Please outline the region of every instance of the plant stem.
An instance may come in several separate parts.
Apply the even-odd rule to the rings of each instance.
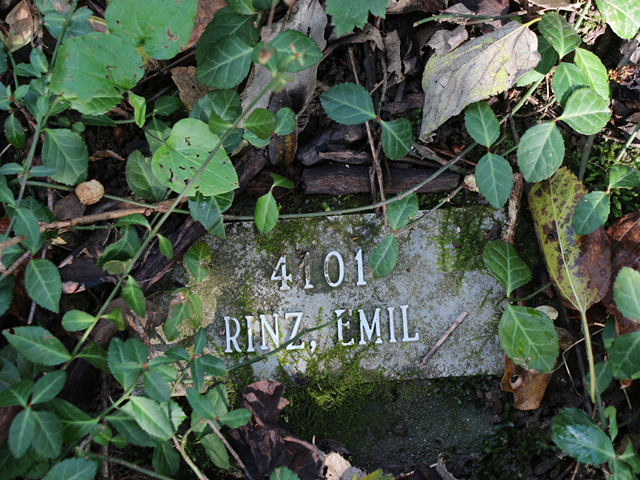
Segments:
[[[593,144],[594,139],[596,134],[590,134],[582,154],[581,163],[579,169],[578,178],[581,182],[583,180],[588,160]]]
[[[149,476],[156,478],[160,480],[174,480],[171,478],[163,475],[151,470],[144,468],[132,463],[121,459],[108,456],[101,455],[90,452],[83,452],[90,457],[111,463],[127,467],[133,470]]]
[[[586,16],[591,6],[591,0],[587,0],[581,13],[578,13],[579,18],[576,22],[573,27],[576,32],[580,27],[582,22]]]
[[[441,19],[451,19],[460,18],[476,20],[482,20],[483,22],[514,17],[515,16],[522,16],[528,12],[522,11],[509,14],[496,16],[477,15],[473,14],[451,13],[432,16],[418,21],[413,24],[414,27],[421,25],[430,21]]]
[[[597,378],[595,372],[595,367],[592,347],[591,340],[587,318],[585,309],[581,309],[580,314],[582,322],[583,333],[585,338],[585,342],[588,360],[590,376],[592,381],[590,383],[590,393],[592,401],[595,405],[597,399],[596,398],[596,386]],[[600,408],[599,404],[597,408]]]
[[[186,441],[191,430],[190,428],[184,436],[183,435],[182,443],[179,443],[177,438],[175,434],[173,434],[172,439],[176,448],[179,452],[185,461],[195,474],[199,480],[208,480],[208,478],[202,473],[189,456],[185,451],[185,447]]]
[[[434,212],[440,208],[445,204],[450,202],[464,186],[464,183],[462,183],[448,195],[438,204],[430,210],[420,217],[416,219],[411,222],[406,226],[395,233],[396,237],[403,234],[407,232],[414,226],[421,221],[429,216]]]
[[[532,298],[543,291],[548,288],[553,284],[551,283],[547,283],[547,284],[540,288],[538,290],[526,297],[520,298],[514,298],[508,299],[513,302],[526,301]]]
[[[238,464],[244,472],[248,480],[253,480],[253,478],[248,470],[235,451],[224,437],[220,431],[213,422],[212,420],[208,419],[207,422],[208,424],[214,431],[223,443],[227,449],[232,455]]]
[[[627,140],[623,146],[623,147],[616,159],[617,162],[620,162],[624,154],[633,141],[636,137],[637,134],[640,129],[640,123],[639,121],[633,132]]]

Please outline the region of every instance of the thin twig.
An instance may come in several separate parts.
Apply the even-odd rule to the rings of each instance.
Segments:
[[[453,323],[436,343],[433,347],[422,359],[420,363],[423,366],[435,353],[451,334],[462,322],[469,313],[464,310],[456,319]]]
[[[245,474],[248,480],[254,480],[247,468],[241,460],[235,451],[228,442],[213,422],[212,420],[207,420],[208,425],[213,429],[216,434],[221,440],[227,449],[229,451]]]
[[[636,126],[634,130],[623,146],[623,147],[615,161],[620,161],[624,155],[624,154],[631,144],[636,137],[637,134],[640,129],[640,121]]]
[[[438,204],[430,210],[425,213],[419,218],[415,219],[403,228],[395,232],[396,238],[406,233],[418,223],[426,218],[445,204],[451,201],[464,186],[464,183],[462,183],[450,193]]]
[[[110,463],[119,465],[127,467],[133,470],[157,479],[162,480],[174,480],[169,477],[165,476],[153,471],[139,466],[121,459],[97,454],[90,452],[85,452],[89,457],[110,462]]]
[[[193,462],[189,456],[186,452],[184,448],[187,439],[187,435],[184,435],[182,445],[179,443],[175,434],[173,434],[172,439],[176,448],[183,458],[188,465],[196,475],[199,480],[208,480],[208,479]]]

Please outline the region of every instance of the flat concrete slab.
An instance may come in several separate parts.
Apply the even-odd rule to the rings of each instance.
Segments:
[[[348,357],[365,348],[360,365],[364,369],[382,369],[388,378],[429,378],[481,374],[500,375],[503,369],[503,354],[499,347],[497,328],[501,304],[505,297],[505,290],[482,269],[452,273],[442,266],[458,255],[456,241],[443,237],[443,229],[450,216],[438,210],[399,238],[399,258],[394,270],[386,277],[373,279],[366,263],[374,244],[385,236],[382,220],[371,214],[288,221],[281,221],[273,232],[262,236],[251,222],[226,225],[227,239],[203,237],[213,251],[209,276],[192,290],[200,296],[204,311],[202,324],[209,333],[206,351],[222,358],[230,365],[267,353],[306,329],[329,323],[324,329],[306,333],[297,341],[269,357],[252,365],[256,379],[277,379],[282,375],[303,375],[310,359],[322,352],[335,352],[336,369],[343,355]],[[191,348],[194,331],[183,324],[181,336],[175,342],[168,343],[161,329],[150,336],[160,351],[176,344]],[[492,212],[483,207],[472,207],[478,209],[482,231],[496,230],[502,219],[501,212]],[[468,315],[424,366],[419,362],[463,312]],[[177,267],[173,279],[192,286],[195,282],[185,268]],[[480,237],[477,255],[482,256]]]

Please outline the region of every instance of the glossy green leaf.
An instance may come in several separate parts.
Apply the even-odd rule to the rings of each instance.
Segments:
[[[410,121],[406,117],[391,121],[386,121],[380,120],[382,131],[382,142],[383,150],[389,159],[393,160],[397,160],[405,156],[411,149],[411,142],[412,130]]]
[[[228,452],[222,440],[215,434],[209,434],[200,439],[199,443],[202,445],[211,461],[219,468],[226,470],[228,470],[230,466]]]
[[[577,66],[571,63],[561,62],[558,66],[552,80],[552,87],[557,100],[564,109],[570,96],[577,90],[589,86],[589,80],[582,70]]]
[[[562,162],[564,155],[564,142],[558,128],[554,122],[547,122],[535,126],[527,130],[521,139],[517,149],[517,161],[524,178],[529,182],[538,182],[547,178],[554,174],[558,169]]]
[[[210,132],[207,125],[197,119],[184,119],[177,122],[173,127],[171,135],[167,140],[167,144],[159,148],[153,156],[152,165],[153,172],[162,183],[177,192],[182,192],[186,183],[195,175],[209,156],[211,151],[218,146],[220,142],[217,136]],[[224,150],[220,148],[193,185],[194,189],[206,196],[222,194],[235,190],[239,186],[236,171]]]
[[[293,73],[306,69],[322,60],[322,53],[315,41],[305,34],[295,30],[286,30],[278,35],[268,43],[268,48],[274,50],[274,56],[269,62],[269,66],[278,70]]]
[[[329,89],[320,96],[321,103],[325,111],[329,117],[340,124],[349,125],[359,124],[376,118],[373,103],[369,94],[364,87],[353,83],[342,83]]]
[[[153,174],[151,163],[151,157],[145,158],[138,149],[128,157],[126,167],[126,177],[127,183],[134,194],[150,202],[155,203],[164,199],[167,189]]]
[[[211,258],[212,253],[210,247],[204,242],[199,242],[190,249],[185,256],[185,262],[189,271],[195,278],[196,285],[197,284],[201,283],[208,274],[209,270],[206,266],[202,266],[202,262],[208,262]]]
[[[465,110],[465,125],[468,133],[476,142],[488,148],[496,141],[500,133],[500,126],[496,116],[489,105],[485,102],[478,102],[468,106]]]
[[[138,213],[134,213],[120,218],[117,222],[115,226],[118,227],[123,227],[131,225],[137,225],[145,227],[149,232],[151,229],[149,222],[144,215]]]
[[[397,261],[398,255],[398,245],[394,234],[390,234],[383,238],[383,240],[375,245],[370,254],[368,261],[368,265],[372,273],[374,278],[380,278],[385,276],[392,271]]]
[[[168,340],[172,341],[178,338],[180,333],[176,328],[186,320],[191,327],[197,328],[200,325],[202,316],[202,305],[198,296],[187,289],[183,288],[174,291],[173,296],[174,300],[171,306],[170,313],[163,326],[165,334]]]
[[[215,377],[220,377],[225,375],[227,371],[225,363],[219,358],[207,354],[203,355],[198,359],[205,372]]]
[[[145,130],[145,137],[149,144],[149,148],[153,156],[153,154],[162,146],[166,144],[166,140],[171,136],[171,129],[168,124],[154,116],[147,124]]]
[[[199,328],[194,338],[194,354],[199,355],[203,350],[206,344],[207,340],[207,331],[203,328]]]
[[[97,261],[97,266],[101,268],[109,262],[114,261],[127,261],[134,257],[140,247],[140,241],[136,229],[131,225],[126,225],[120,229],[122,237],[119,240],[107,246],[103,253]]]
[[[93,32],[92,28],[88,21],[93,12],[87,8],[82,7],[78,9],[74,12],[65,32],[64,37],[65,42],[69,38],[79,37]],[[62,31],[67,17],[67,13],[57,13],[57,11],[45,15],[44,20],[45,25],[54,38],[59,39],[62,35]]]
[[[209,122],[208,120],[209,129],[211,133],[216,134],[224,132],[234,125],[230,123],[225,121],[214,111],[212,111],[209,116]]]
[[[103,446],[108,445],[113,435],[112,430],[108,426],[101,423],[97,423],[91,430],[90,434],[94,442],[98,444]]]
[[[133,359],[129,352],[132,348],[127,349],[127,344],[131,339],[127,343],[118,338],[114,338],[109,345],[108,354],[108,365],[112,374],[121,385],[126,389],[130,387],[138,378],[142,372],[143,364],[147,360],[139,361],[136,355]]]
[[[496,240],[488,243],[485,247],[483,255],[484,262],[489,271],[505,288],[508,296],[517,288],[526,284],[531,280],[532,276],[531,270],[519,256],[513,246],[501,240]]]
[[[253,48],[237,36],[233,35],[222,38],[211,45],[202,54],[198,63],[198,68],[196,72],[196,80],[203,84],[213,88],[222,90],[234,87],[240,83],[246,77],[249,72]]]
[[[31,245],[37,245],[40,239],[40,226],[36,217],[32,211],[22,206],[14,210],[15,224],[14,228],[17,235],[23,235],[27,237]]]
[[[624,165],[613,165],[609,171],[609,184],[607,189],[609,190],[613,188],[634,188],[640,184],[640,172],[632,167]]]
[[[191,357],[184,347],[176,346],[172,347],[165,352],[166,357],[174,361],[188,361]]]
[[[138,424],[135,418],[131,402],[128,402],[115,413],[106,418],[128,442],[143,447],[155,447],[159,443],[141,428]]]
[[[338,0],[327,0],[326,5],[326,13],[332,16],[332,22],[335,26],[337,35],[339,36],[356,28],[362,28],[367,21],[370,13],[375,16],[385,18],[385,11],[388,6],[387,0],[352,0],[348,1]]]
[[[168,116],[172,114],[176,111],[184,107],[184,105],[182,101],[179,97],[170,95],[164,95],[155,100],[154,107],[152,113],[159,116]]]
[[[15,284],[14,276],[10,275],[0,279],[0,316],[4,315],[10,306],[13,299],[13,295]]]
[[[510,163],[499,155],[488,153],[481,158],[476,167],[475,173],[477,186],[484,197],[494,208],[500,208],[506,203],[510,196],[513,185],[513,172]]]
[[[173,246],[170,240],[162,235],[157,234],[158,241],[158,245],[160,253],[168,259],[173,259]]]
[[[23,166],[14,162],[4,164],[0,168],[0,175],[6,176],[13,175],[21,174],[25,168]],[[6,184],[6,180],[4,183]]]
[[[146,100],[142,97],[137,95],[130,91],[128,95],[129,102],[134,109],[134,118],[135,122],[139,127],[143,127],[145,122],[146,108]]]
[[[229,128],[242,113],[242,109],[239,94],[234,90],[217,90],[209,93],[197,101],[188,117],[198,119],[208,124],[209,128],[212,133],[224,132]],[[229,135],[224,142],[225,151],[230,153],[238,146],[242,139],[242,129],[236,127]]]
[[[273,187],[292,188],[294,187],[294,183],[290,180],[280,175],[273,173],[269,173],[272,178],[274,182]]]
[[[539,30],[552,45],[558,53],[559,57],[562,58],[570,52],[580,45],[581,41],[580,37],[572,28],[566,20],[556,12],[546,12],[538,25]]]
[[[230,207],[233,201],[233,191],[225,194],[210,196],[204,196],[199,193],[189,199],[188,206],[193,219],[200,222],[207,230],[211,234],[215,235],[221,238],[226,238],[223,222],[222,213]]]
[[[14,457],[19,458],[23,456],[29,447],[33,439],[35,432],[34,432],[36,425],[33,410],[29,407],[18,413],[11,423],[8,440],[11,451]]]
[[[175,401],[171,400],[170,402],[164,403],[160,405],[161,409],[167,417],[173,431],[177,431],[180,426],[187,417],[182,409]]]
[[[83,359],[87,361],[92,365],[107,374],[107,375],[111,373],[108,364],[108,355],[106,350],[96,343],[88,343],[78,355],[78,357]]]
[[[275,198],[270,190],[268,193],[258,198],[255,210],[255,220],[258,230],[263,234],[270,232],[274,228],[278,221],[279,213]]]
[[[170,398],[170,389],[169,385],[159,373],[151,371],[145,371],[143,375],[145,393],[154,400],[158,402],[168,402]]]
[[[121,92],[134,87],[144,74],[144,69],[142,59],[133,46],[115,35],[110,35],[102,33],[93,33],[79,37],[69,39],[60,47],[51,81],[51,90],[56,94],[63,94],[67,98],[74,98],[83,103],[89,102],[98,92],[116,90]]]
[[[106,90],[104,91],[96,92],[90,101],[86,102],[78,100],[74,97],[64,97],[69,101],[72,108],[86,115],[90,115],[95,116],[103,114],[109,111],[119,103],[122,99],[122,95],[115,90]]]
[[[634,1],[620,0],[596,0],[596,5],[607,23],[619,37],[626,39],[631,39],[637,33],[640,28],[640,5]]]
[[[243,135],[243,139],[250,143],[253,146],[257,148],[262,148],[269,144],[271,138],[262,139],[250,131],[245,131]]]
[[[567,102],[562,116],[557,120],[563,120],[578,132],[587,135],[599,133],[608,122],[611,116],[611,112],[608,106],[608,102],[590,88],[581,88],[572,93]]]
[[[603,392],[607,389],[613,379],[608,361],[603,361],[595,364],[595,369],[597,381],[597,385],[598,391]],[[588,391],[590,389],[590,385],[591,379],[590,372],[588,372],[585,383],[585,387]]]
[[[559,350],[557,334],[553,323],[548,316],[537,310],[526,307],[507,305],[499,324],[499,336],[501,345],[506,355],[519,365],[529,370],[533,370],[540,373],[549,373],[553,371]]]
[[[288,468],[284,467],[280,467],[273,470],[268,480],[299,480],[299,476],[294,472]],[[388,480],[386,476],[382,476],[382,470],[377,470],[363,478],[363,480]]]
[[[48,411],[33,411],[34,425],[34,434],[31,445],[37,453],[46,458],[56,458],[61,452],[63,436],[62,431],[62,426],[56,415]]]
[[[220,416],[220,421],[222,422],[230,428],[238,428],[242,426],[247,424],[251,419],[252,415],[251,411],[245,408],[238,408]]]
[[[132,404],[134,416],[139,426],[149,434],[162,440],[168,440],[173,435],[173,429],[166,414],[155,401],[144,397],[134,396],[129,400]]]
[[[42,307],[57,313],[59,312],[59,303],[61,295],[61,282],[58,270],[53,263],[45,259],[33,259],[28,263],[25,275],[25,284],[27,292],[32,300]]]
[[[105,16],[110,33],[119,36],[136,47],[142,47],[149,56],[159,59],[171,59],[187,46],[193,27],[197,9],[197,0],[181,0],[177,2],[173,0],[111,0],[106,10]]]
[[[268,110],[263,108],[254,109],[244,122],[242,126],[250,131],[260,138],[265,139],[269,138],[274,131],[275,130],[276,122],[274,114]]]
[[[146,312],[144,295],[135,279],[129,275],[127,279],[126,283],[122,289],[122,297],[133,311],[142,318],[146,317]]]
[[[589,86],[597,93],[606,100],[608,100],[610,96],[608,81],[608,75],[607,70],[604,66],[601,61],[596,55],[589,51],[581,48],[576,48],[574,55],[574,62],[582,71],[586,77],[589,83]]]
[[[32,380],[23,380],[11,385],[0,393],[0,406],[4,407],[13,406],[21,406],[26,408],[29,404],[29,400],[34,388],[34,384]]]
[[[196,46],[196,60],[199,66],[202,62],[204,57],[208,55],[212,45],[222,38],[229,36],[235,36],[239,38],[247,44],[254,44],[258,39],[259,35],[258,30],[254,23],[257,19],[257,15],[242,15],[235,12],[228,7],[224,7],[215,14],[213,19],[207,25]]]
[[[66,330],[71,332],[82,331],[91,326],[96,321],[95,317],[85,312],[78,310],[72,310],[65,313],[62,320],[62,325]]]
[[[409,195],[408,195],[401,199],[388,204],[387,207],[387,214],[389,225],[393,230],[397,230],[403,228],[414,218],[418,211],[419,207],[417,194],[415,192]]]
[[[640,378],[640,330],[635,332],[622,334],[613,340],[608,350],[609,360],[612,376],[617,379],[636,379]]]
[[[17,149],[21,150],[24,146],[25,142],[25,135],[22,126],[20,122],[13,113],[5,120],[4,131],[6,139]]]
[[[541,60],[535,68],[534,71],[535,71],[543,75],[549,73],[558,60],[559,57],[555,49],[547,39],[543,36],[538,35],[538,52],[541,56]]]
[[[573,219],[573,225],[577,235],[586,235],[594,231],[605,224],[610,212],[610,203],[608,194],[600,191],[594,191],[583,196],[576,206],[575,213]]]
[[[294,132],[296,128],[296,118],[292,110],[288,107],[280,108],[276,114],[276,122],[275,133],[278,135],[286,135],[290,134]]]
[[[117,326],[119,330],[124,330],[124,322],[121,311],[118,307],[111,309],[108,313],[104,314],[100,317],[106,319],[113,323]]]
[[[229,0],[228,2],[229,8],[235,12],[242,15],[251,15],[256,13],[256,12],[252,4],[251,0]]]
[[[626,317],[636,322],[640,322],[640,272],[628,267],[623,267],[618,274],[615,280],[613,288],[614,301],[618,310]]]
[[[213,420],[221,413],[210,400],[206,396],[199,394],[194,388],[187,388],[187,398],[194,412],[204,418]]]
[[[39,379],[33,388],[33,393],[31,401],[31,404],[37,404],[46,402],[56,397],[65,385],[66,378],[66,372],[59,370],[57,371],[50,372]]]
[[[60,364],[71,359],[70,355],[62,343],[48,331],[41,327],[30,326],[28,327],[16,327],[13,329],[14,333],[10,333],[6,329],[3,333],[11,345],[23,356],[33,362],[38,364],[52,366]]]
[[[45,139],[42,151],[42,161],[44,166],[51,168],[56,172],[50,177],[55,181],[69,185],[73,185],[86,180],[89,160],[87,147],[80,135],[67,129],[45,129]]]
[[[576,408],[569,408],[563,410],[555,416],[552,422],[552,440],[566,453],[580,462],[590,465],[599,465],[616,457],[611,441],[597,423],[584,412]]]
[[[163,475],[174,475],[179,471],[180,461],[180,455],[176,450],[172,441],[165,441],[154,449],[152,463],[155,471]]]

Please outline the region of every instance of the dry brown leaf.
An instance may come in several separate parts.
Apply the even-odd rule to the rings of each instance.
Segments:
[[[296,154],[298,145],[298,136],[297,127],[292,133],[285,135],[278,135],[274,134],[267,148],[269,158],[272,164],[277,165],[282,165],[286,167],[292,164]],[[292,102],[290,96],[284,90],[273,95],[268,109],[275,114],[283,107],[292,108]]]
[[[170,70],[173,80],[179,91],[179,97],[187,108],[191,110],[197,101],[213,90],[213,89],[198,82],[195,78],[196,67],[192,66],[187,67],[175,67]]]
[[[9,33],[3,42],[8,49],[13,52],[30,43],[36,30],[36,20],[33,16],[30,8],[30,4],[29,0],[21,0],[11,11],[6,17],[5,21],[9,26]]]
[[[567,10],[576,11],[577,7],[581,6],[584,2],[571,3],[571,0],[529,0],[530,3],[542,8],[550,10]]]
[[[198,0],[197,12],[196,14],[194,27],[189,40],[186,46],[183,50],[189,49],[197,43],[209,22],[213,19],[213,17],[219,10],[227,5],[226,0]]]
[[[460,45],[460,44],[468,39],[468,33],[464,25],[460,25],[452,31],[446,30],[440,30],[436,32],[426,45],[434,49],[437,56],[442,56],[450,52]]]
[[[404,80],[404,76],[402,72],[401,43],[399,36],[396,30],[395,30],[386,35],[384,41],[386,49],[387,64],[387,72],[395,74],[395,78],[391,81],[395,83],[399,83]]]
[[[526,370],[522,367],[515,364],[510,358],[505,355],[505,372],[501,384],[501,390],[513,393],[514,397],[514,408],[521,410],[534,410],[538,408],[540,404],[552,375],[553,374],[540,374],[531,372]]]

